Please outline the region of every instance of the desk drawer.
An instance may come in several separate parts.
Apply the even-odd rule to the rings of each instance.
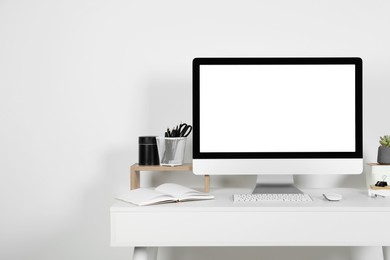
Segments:
[[[390,245],[390,236],[376,227],[374,223],[387,223],[390,218],[390,212],[342,212],[338,211],[332,212],[280,212],[239,211],[217,212],[168,212],[122,212],[111,212],[111,246],[267,246],[271,245],[288,246],[298,246],[302,245],[321,246],[377,246]]]

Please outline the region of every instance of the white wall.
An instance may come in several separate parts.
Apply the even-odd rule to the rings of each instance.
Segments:
[[[361,56],[364,61],[364,146],[365,162],[375,162],[378,136],[389,133],[388,115],[390,90],[390,34],[390,2],[386,1],[307,0],[237,1],[215,0],[182,1],[178,0],[158,1],[134,1],[130,0],[98,1],[11,1],[1,0],[0,8],[0,259],[129,259],[131,249],[109,248],[109,208],[114,196],[129,188],[129,166],[138,160],[138,135],[162,135],[167,126],[172,126],[182,121],[191,122],[191,60],[197,56]],[[224,252],[218,248],[201,248],[190,250],[168,248],[161,250],[160,259],[212,259],[235,259],[244,254],[249,259],[258,259],[258,254],[270,259],[275,252],[279,259],[339,259],[353,255],[348,248],[286,248],[282,250],[270,248],[234,249]],[[190,185],[201,186],[201,178],[187,174],[146,174],[142,184],[151,185],[174,180]],[[364,175],[334,179],[324,178],[297,178],[302,185],[315,185],[364,186]],[[217,177],[212,179],[214,185],[249,185],[254,178]],[[187,160],[191,159],[190,144],[187,150]]]

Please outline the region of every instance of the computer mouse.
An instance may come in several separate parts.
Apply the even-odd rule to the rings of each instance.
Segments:
[[[323,196],[329,201],[340,201],[342,199],[342,195],[341,194],[333,193],[324,193]]]

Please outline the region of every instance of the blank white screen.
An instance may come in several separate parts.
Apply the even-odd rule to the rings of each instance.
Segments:
[[[355,152],[355,65],[200,65],[200,152]]]

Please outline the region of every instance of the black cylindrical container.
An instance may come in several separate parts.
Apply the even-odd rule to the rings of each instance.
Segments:
[[[159,165],[159,158],[156,139],[155,136],[140,136],[139,139],[139,165]]]

